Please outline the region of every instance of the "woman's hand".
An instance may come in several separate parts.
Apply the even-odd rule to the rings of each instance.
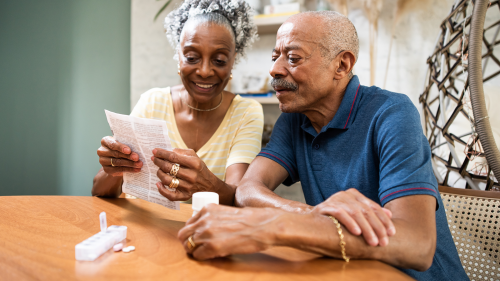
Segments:
[[[273,208],[237,208],[212,204],[208,204],[200,212],[186,222],[186,226],[179,231],[178,238],[183,244],[186,251],[198,260],[203,260],[235,254],[245,254],[259,252],[270,248],[274,243],[275,235],[272,234],[276,224],[276,219],[285,212],[279,209]],[[189,236],[195,244],[196,248],[189,247]]]
[[[372,201],[355,189],[352,188],[346,191],[337,192],[325,201],[315,207],[311,212],[315,213],[332,216],[338,220],[343,225],[344,225],[351,234],[358,236],[362,234],[368,245],[375,246],[387,246],[389,242],[388,237],[394,235],[396,231],[391,219],[392,215],[391,211]]]
[[[142,161],[139,160],[139,155],[136,153],[131,151],[129,147],[117,141],[111,136],[107,136],[101,139],[101,147],[97,151],[99,158],[99,162],[102,166],[105,173],[114,177],[119,176],[123,176],[123,172],[130,172],[135,173],[140,172],[143,165]]]
[[[221,189],[221,185],[226,185],[220,180],[209,170],[205,164],[196,154],[192,149],[179,149],[177,148],[172,151],[156,148],[153,151],[152,161],[160,168],[157,173],[158,177],[161,181],[156,184],[160,193],[171,201],[184,201],[190,199],[193,193],[205,191],[220,193]],[[165,188],[171,184],[174,177],[170,173],[174,164],[179,164],[179,169],[175,176],[179,182],[178,186],[174,190]]]

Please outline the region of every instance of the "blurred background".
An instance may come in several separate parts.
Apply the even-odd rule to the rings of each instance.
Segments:
[[[96,151],[102,137],[111,133],[103,109],[126,114],[130,113],[130,22],[131,2],[122,0],[80,0],[76,1],[58,0],[1,0],[0,5],[0,145],[1,149],[0,164],[0,195],[90,195],[92,180],[99,168]]]
[[[2,152],[0,159],[0,195],[90,195],[93,177],[100,168],[96,152],[102,137],[111,134],[104,113],[104,109],[128,115],[142,93],[153,87],[164,87],[179,84],[176,62],[172,59],[174,52],[164,35],[163,20],[167,13],[179,5],[182,0],[172,0],[163,11],[167,0],[77,0],[73,1],[55,0],[0,0],[0,145]],[[434,49],[440,23],[450,11],[453,0],[409,1],[420,4],[411,6],[398,15],[398,0],[370,1],[324,1],[320,0],[280,1],[247,1],[256,7],[261,15],[257,15],[260,39],[242,62],[233,71],[236,81],[250,75],[266,75],[271,65],[271,51],[274,46],[276,31],[282,21],[295,12],[292,7],[282,13],[265,7],[298,2],[300,11],[332,9],[342,11],[342,3],[348,2],[348,15],[356,27],[360,40],[360,54],[354,70],[364,85],[375,85],[408,95],[419,110],[418,98],[422,91],[427,68],[426,61]],[[276,100],[272,97],[258,99],[263,104],[266,124],[270,131],[280,113]],[[277,192],[291,199],[302,200],[300,185],[290,188],[279,187]],[[393,38],[390,65],[386,73],[391,38]],[[160,11],[158,19],[153,18]]]

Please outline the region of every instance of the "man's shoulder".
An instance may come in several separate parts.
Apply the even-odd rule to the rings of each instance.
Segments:
[[[360,100],[360,110],[372,116],[370,117],[365,115],[365,118],[377,118],[383,115],[385,120],[395,118],[400,118],[404,114],[405,119],[412,117],[419,120],[419,115],[418,110],[411,100],[407,95],[386,90],[380,88],[375,86],[369,87],[363,86],[363,94]]]
[[[388,108],[394,106],[405,108],[416,108],[412,102],[408,96],[404,94],[390,91],[389,90],[385,90],[376,86],[370,86],[372,87],[365,86],[361,86],[364,94],[363,97],[364,105],[373,104],[377,104],[382,109]]]

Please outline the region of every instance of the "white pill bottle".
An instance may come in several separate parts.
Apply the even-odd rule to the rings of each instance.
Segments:
[[[219,196],[217,193],[213,192],[197,192],[193,194],[192,199],[192,206],[193,212],[192,216],[195,216],[202,208],[208,204],[213,203],[218,205],[219,203]]]

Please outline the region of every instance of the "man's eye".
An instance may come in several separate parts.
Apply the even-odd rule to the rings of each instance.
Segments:
[[[289,61],[292,63],[296,63],[301,59],[299,58],[295,58],[289,57]]]

